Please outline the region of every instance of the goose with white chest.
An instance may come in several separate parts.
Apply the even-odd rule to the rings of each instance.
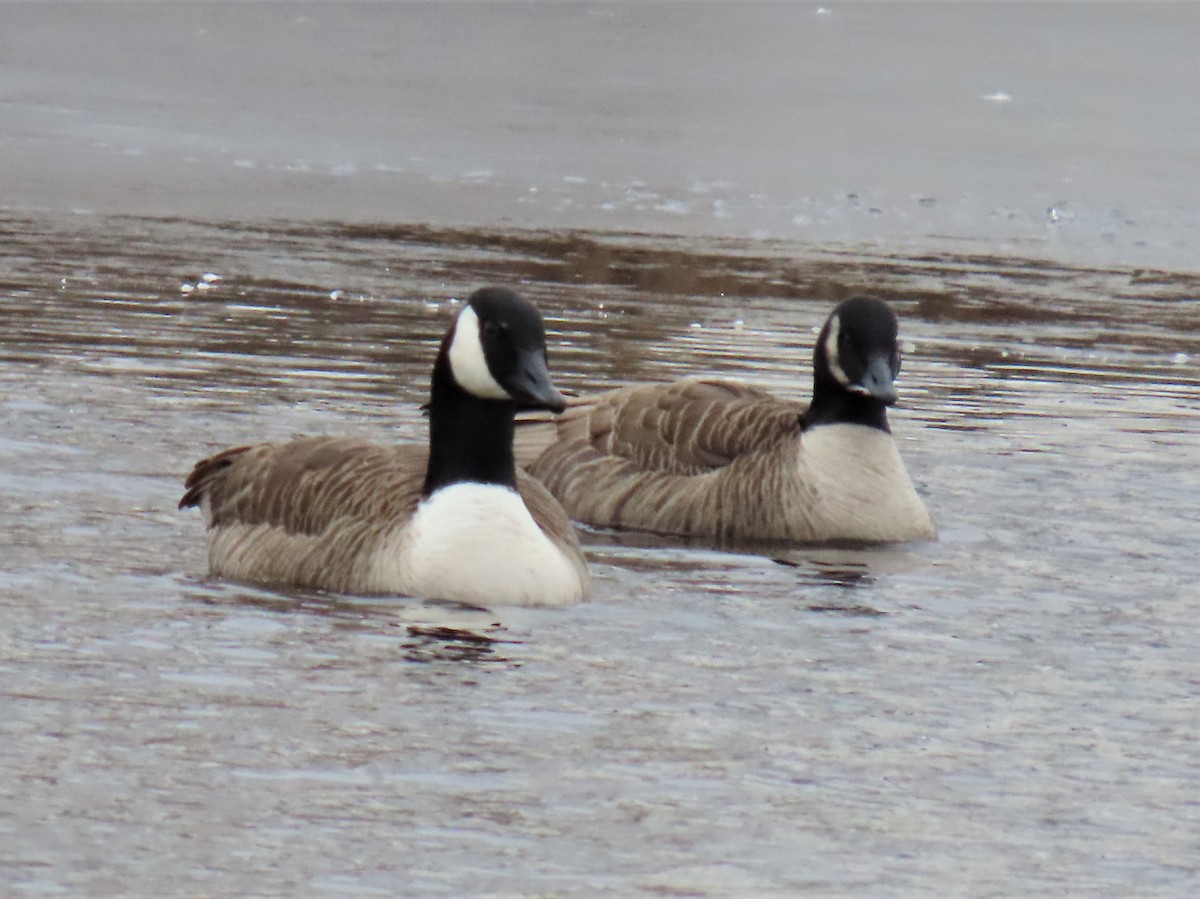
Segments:
[[[858,296],[839,303],[823,326],[814,354],[813,397],[807,407],[733,380],[699,379],[627,387],[571,402],[564,414],[518,422],[518,459],[557,497],[574,519],[596,525],[674,535],[698,536],[725,542],[760,541],[799,543],[846,541],[884,543],[937,538],[932,518],[912,484],[889,427],[885,410],[897,400],[894,382],[900,367],[897,318],[883,300]]]
[[[360,594],[397,594],[456,600],[481,605],[565,605],[584,599],[590,583],[576,533],[559,503],[534,479],[516,469],[513,454],[514,417],[518,407],[562,411],[566,401],[549,380],[543,322],[536,308],[511,290],[487,287],[470,296],[441,343],[431,381],[429,446],[414,444],[387,446],[356,439],[319,437],[233,448],[198,463],[187,479],[180,507],[201,506],[207,523],[209,564],[212,574],[238,581]]]

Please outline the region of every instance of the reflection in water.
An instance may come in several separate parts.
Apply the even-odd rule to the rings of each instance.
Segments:
[[[887,615],[887,613],[873,607],[861,604],[812,604],[805,607],[806,612],[827,613],[852,617],[864,617],[869,618]]]
[[[233,231],[186,223],[129,223],[133,239],[84,219],[67,265],[54,242],[45,240],[38,223],[9,220],[0,230],[14,250],[5,284],[10,300],[1,312],[15,337],[2,347],[8,361],[57,359],[86,371],[115,372],[128,365],[148,379],[190,390],[207,386],[284,387],[309,376],[330,394],[389,393],[420,378],[416,348],[435,342],[449,313],[439,301],[484,283],[526,281],[561,340],[552,350],[557,369],[590,377],[588,387],[709,368],[788,381],[801,393],[807,386],[812,334],[836,299],[866,289],[892,301],[924,367],[947,363],[1001,378],[1028,371],[1052,381],[1137,379],[1160,387],[1191,391],[1200,385],[1200,276],[1093,270],[992,258],[792,257],[793,246],[720,243],[697,249],[695,241],[567,234],[351,227]],[[183,293],[207,269],[221,269],[223,280]],[[281,272],[260,256],[268,241]],[[1096,297],[1114,298],[1097,318]],[[122,258],[115,271],[96,260]],[[389,263],[363,265],[373,252]],[[939,388],[921,379],[915,390]]]
[[[822,561],[818,558],[809,558],[803,562],[793,558],[777,557],[771,560],[778,564],[795,569],[811,568],[808,575],[812,583],[846,588],[871,587],[876,581],[876,577],[872,572],[867,560],[856,561],[851,558],[839,563]]]
[[[495,647],[499,641],[488,635],[456,628],[408,625],[408,639],[403,644],[407,661],[426,663],[435,662],[507,663],[511,660],[496,654]]]
[[[522,642],[509,635],[493,611],[451,601],[358,597],[303,591],[276,592],[242,585],[215,582],[205,588],[184,590],[183,596],[189,600],[211,606],[260,610],[279,615],[316,615],[328,619],[336,630],[369,633],[401,632],[397,646],[399,657],[411,662],[465,662],[510,663],[514,661],[497,652],[498,647],[518,645]]]

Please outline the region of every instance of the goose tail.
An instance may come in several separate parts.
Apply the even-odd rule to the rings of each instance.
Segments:
[[[200,506],[205,496],[213,484],[233,462],[238,457],[252,448],[251,446],[242,446],[223,451],[213,456],[203,459],[196,464],[184,482],[185,492],[178,505],[179,509]]]

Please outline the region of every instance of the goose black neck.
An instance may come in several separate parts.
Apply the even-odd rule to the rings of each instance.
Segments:
[[[516,473],[513,450],[515,404],[508,401],[481,399],[466,392],[454,380],[444,357],[439,357],[434,373],[429,410],[430,424],[429,456],[423,494],[426,498],[440,488],[462,482],[493,484],[516,488]]]
[[[807,428],[827,424],[856,424],[876,428],[890,434],[885,405],[875,397],[847,392],[843,386],[835,380],[817,377],[814,381],[813,397],[809,407],[800,417],[802,427]]]

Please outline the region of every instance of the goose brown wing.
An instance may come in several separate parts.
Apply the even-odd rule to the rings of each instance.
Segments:
[[[326,532],[334,522],[348,518],[380,523],[403,519],[418,505],[427,462],[427,448],[420,445],[385,446],[346,438],[305,438],[282,444],[266,444],[229,449],[198,463],[185,483],[187,490],[179,508],[198,505],[207,497],[213,526],[268,524],[292,533],[316,535]],[[582,558],[576,531],[557,500],[535,479],[519,471],[517,488],[534,519],[555,543]]]
[[[633,386],[602,394],[589,403],[571,406],[558,422],[558,440],[584,440],[599,453],[628,461],[641,471],[692,476],[722,468],[740,456],[766,449],[798,433],[801,406],[780,400],[755,387],[730,381],[693,379],[662,385]]]
[[[534,520],[546,535],[570,560],[578,572],[586,594],[589,581],[588,569],[577,531],[561,504],[540,481],[523,471],[517,471],[517,477],[519,493]]]
[[[335,521],[350,519],[379,522],[398,519],[410,514],[419,500],[427,459],[427,448],[418,445],[382,446],[359,440],[342,438],[305,438],[281,444],[264,444],[227,450],[198,463],[184,484],[187,491],[179,503],[181,508],[207,502],[210,527],[267,524],[294,534],[318,535],[326,532]]]

